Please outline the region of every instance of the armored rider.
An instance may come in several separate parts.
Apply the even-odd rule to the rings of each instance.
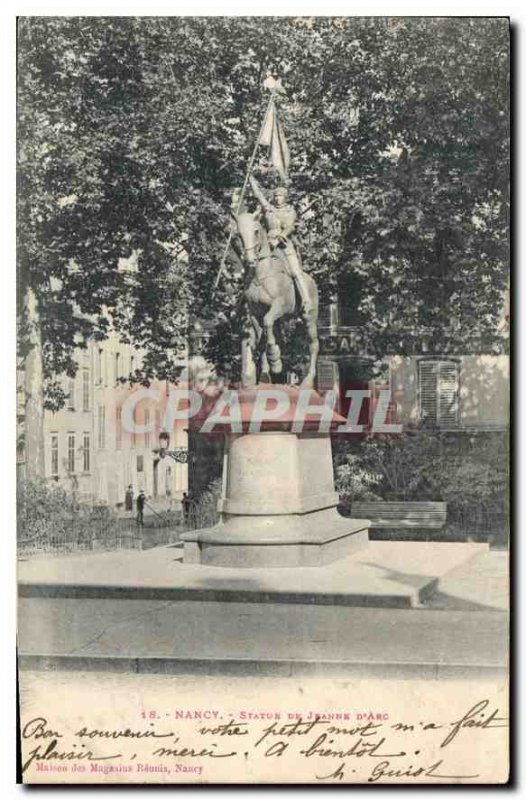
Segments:
[[[282,186],[274,189],[274,204],[268,201],[261,187],[255,178],[251,176],[250,181],[255,196],[263,208],[269,243],[276,255],[281,257],[285,254],[289,272],[298,290],[302,303],[304,316],[308,315],[312,309],[312,305],[296,248],[294,243],[293,236],[296,223],[296,213],[293,207],[287,203],[287,189]]]

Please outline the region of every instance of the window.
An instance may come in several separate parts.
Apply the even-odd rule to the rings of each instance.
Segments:
[[[317,379],[318,389],[325,390],[333,390],[339,383],[339,372],[338,365],[336,362],[325,359],[319,359],[317,365],[318,376]]]
[[[59,439],[58,434],[51,434],[51,472],[52,476],[58,476],[59,472]]]
[[[122,445],[122,408],[117,406],[116,413],[116,433],[115,431],[116,439],[116,449],[121,449]]]
[[[105,427],[105,406],[99,406],[98,413],[98,445],[99,449],[105,449],[105,440],[106,436]]]
[[[67,385],[67,408],[70,410],[74,410],[75,406],[75,381],[73,378],[69,378]]]
[[[318,323],[321,328],[326,328],[330,327],[330,304],[320,304],[318,320]]]
[[[144,459],[143,455],[137,455],[137,472],[143,472],[144,470]]]
[[[360,326],[365,322],[363,313],[360,309],[360,301],[363,296],[363,279],[354,269],[343,273],[339,279],[338,284],[338,315],[339,319],[338,324],[342,327],[355,327]]]
[[[82,407],[83,411],[90,411],[90,376],[89,369],[84,368],[82,374]]]
[[[102,384],[102,349],[98,348],[96,352],[96,380],[98,384]]]
[[[454,427],[458,425],[459,367],[458,363],[454,361],[427,360],[419,362],[419,407],[420,417],[423,422],[446,427]]]
[[[150,431],[148,430],[150,425],[150,410],[145,408],[144,419],[144,424],[146,429],[144,439],[144,446],[149,449],[150,446]]]
[[[68,436],[67,462],[67,469],[68,473],[75,473],[75,434],[70,433]]]
[[[115,353],[115,380],[116,384],[118,382],[120,377],[121,377],[120,370],[120,353],[116,352],[118,353]]]
[[[83,472],[90,472],[91,446],[90,437],[90,433],[83,433]]]
[[[18,386],[16,390],[17,394],[16,396],[17,408],[17,416],[22,419],[25,415],[25,392],[23,386]]]

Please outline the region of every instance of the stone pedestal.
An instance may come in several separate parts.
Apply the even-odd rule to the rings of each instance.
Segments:
[[[284,417],[265,426],[260,432],[227,433],[223,471],[223,489],[219,507],[221,522],[216,527],[184,533],[184,562],[219,566],[260,567],[318,566],[338,559],[367,544],[369,521],[343,518],[336,510],[339,499],[334,487],[330,433],[317,433],[311,421],[310,429],[300,433],[292,432],[293,406]],[[255,399],[252,391],[243,407],[243,421],[247,423],[247,412]],[[294,402],[298,395],[288,390]]]

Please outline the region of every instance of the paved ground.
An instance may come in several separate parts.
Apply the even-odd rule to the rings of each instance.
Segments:
[[[486,544],[370,541],[368,546],[346,558],[321,567],[248,569],[222,568],[181,563],[182,548],[176,545],[161,547],[146,551],[125,551],[35,558],[20,562],[18,576],[22,596],[105,597],[169,600],[247,600],[253,602],[308,602],[364,606],[407,607],[418,606],[443,579],[453,571],[466,566],[473,558],[490,553]],[[485,584],[479,582],[478,588],[473,584],[471,603],[486,605]],[[454,593],[455,581],[447,586]]]
[[[344,603],[328,604],[293,600],[289,572],[306,588],[296,570],[250,570],[245,577],[235,571],[202,567],[182,567],[178,549],[161,548],[147,553],[115,553],[40,559],[21,564],[20,574],[30,595],[21,598],[19,608],[19,649],[22,667],[80,669],[220,674],[311,674],[440,677],[475,677],[505,670],[507,659],[507,553],[477,548],[469,559],[452,559],[450,548],[459,546],[441,543],[433,561],[424,542],[413,552],[413,567],[403,572],[397,543],[375,542],[351,565],[340,562],[331,568],[301,570],[309,580],[318,579],[317,591],[328,588],[330,577],[345,591],[345,577],[353,585],[361,563],[385,592],[412,590],[435,575],[434,591],[424,603],[412,608],[356,608]],[[177,575],[181,585],[197,572],[209,592],[215,592],[213,602],[194,592],[186,596],[145,597],[138,589],[159,584],[169,586]],[[74,596],[80,577],[96,586],[96,593],[85,597]],[[69,581],[69,596],[53,596],[53,580]],[[274,602],[268,589],[278,581],[290,593]],[[241,602],[224,588],[231,580],[234,571]],[[118,593],[125,577],[135,589],[130,595]],[[48,579],[48,595],[38,595],[44,577]]]
[[[142,670],[154,668],[153,659],[164,669],[170,668],[161,662],[171,662],[174,671],[191,672],[217,661],[223,671],[259,664],[257,672],[287,669],[308,669],[310,664],[328,667],[344,674],[372,663],[391,673],[398,666],[418,667],[433,674],[440,668],[479,667],[485,669],[502,667],[506,660],[507,616],[499,612],[447,611],[428,609],[403,610],[294,605],[288,604],[165,602],[158,601],[95,599],[27,599],[20,601],[19,651],[26,655],[74,657],[92,660],[84,666],[93,668],[95,658],[143,661],[136,668]]]
[[[509,552],[502,550],[495,550],[484,553],[469,561],[465,562],[446,574],[440,579],[436,592],[431,595],[426,603],[432,607],[466,609],[481,607],[497,610],[506,611],[509,605]]]

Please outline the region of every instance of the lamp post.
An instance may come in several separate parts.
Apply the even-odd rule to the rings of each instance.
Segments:
[[[166,456],[169,446],[170,442],[170,438],[169,434],[165,431],[161,431],[159,434],[159,446],[158,451],[160,459]]]

